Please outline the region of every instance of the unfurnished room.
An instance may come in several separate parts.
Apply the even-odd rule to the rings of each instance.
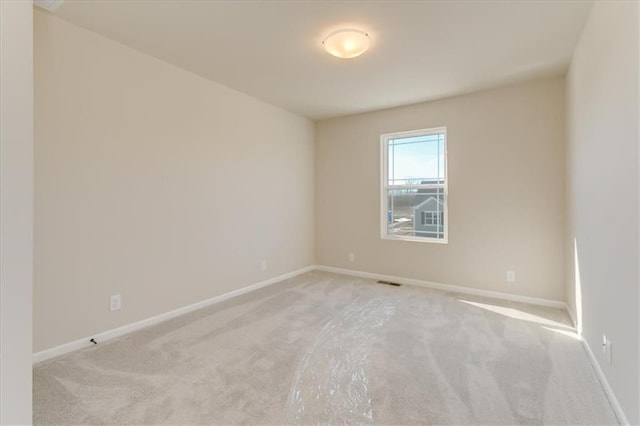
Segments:
[[[0,309],[0,425],[216,425],[255,424],[502,425],[640,425],[640,3],[636,1],[384,1],[0,0]]]

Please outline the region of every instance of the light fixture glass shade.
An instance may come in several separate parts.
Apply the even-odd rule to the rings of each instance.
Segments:
[[[62,4],[64,0],[34,0],[33,2],[35,6],[38,6],[51,12],[55,12]]]
[[[323,45],[326,51],[332,55],[341,58],[354,58],[364,53],[370,47],[370,39],[367,33],[359,30],[349,29],[345,29],[335,31],[328,35],[323,42]]]

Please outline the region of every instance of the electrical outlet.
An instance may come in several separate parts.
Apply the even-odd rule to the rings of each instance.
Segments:
[[[268,267],[268,262],[265,260],[264,259],[261,263],[261,271],[266,271]]]
[[[354,262],[355,258],[355,256],[353,252],[349,252],[348,255],[348,261],[350,262]]]
[[[118,295],[114,295],[110,297],[110,311],[116,311],[121,309],[121,297],[118,293]]]
[[[602,351],[606,358],[609,364],[612,364],[612,343],[607,337],[604,333],[602,336]]]
[[[515,275],[515,271],[511,270],[507,270],[506,274],[506,278],[507,282],[513,283],[516,280]]]

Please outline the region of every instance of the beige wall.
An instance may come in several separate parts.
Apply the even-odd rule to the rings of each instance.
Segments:
[[[559,77],[432,102],[322,121],[316,125],[316,260],[317,264],[541,298],[564,301],[564,119],[564,79]],[[449,244],[381,240],[380,232],[380,134],[427,128],[446,125],[448,132],[449,209]],[[507,269],[516,270],[516,283],[506,283]],[[348,252],[355,253],[355,262],[348,262]]]
[[[640,305],[638,301],[639,215],[639,148],[638,116],[640,112],[639,89],[638,2],[597,2],[593,9],[575,52],[568,76],[568,155],[569,173],[568,196],[570,208],[568,244],[570,248],[577,247],[577,254],[572,249],[568,258],[569,273],[568,300],[580,323],[583,333],[631,424],[640,423],[639,359],[640,331],[638,327]],[[600,349],[603,333],[613,342],[611,366]],[[578,275],[573,269],[577,257]]]
[[[32,369],[31,362],[32,340],[32,287],[33,265],[33,48],[32,3],[22,1],[0,1],[0,224],[0,424],[30,424],[32,417],[31,395]]]
[[[35,217],[34,350],[39,351],[162,313],[313,264],[313,122],[204,79],[75,26],[38,10],[35,17]],[[109,296],[122,294],[122,311],[108,312]],[[261,260],[268,260],[268,271],[261,272]]]

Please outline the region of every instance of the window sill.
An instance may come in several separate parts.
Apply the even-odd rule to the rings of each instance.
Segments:
[[[448,238],[441,239],[421,237],[399,236],[382,235],[380,239],[387,240],[404,241],[424,243],[448,244]]]

